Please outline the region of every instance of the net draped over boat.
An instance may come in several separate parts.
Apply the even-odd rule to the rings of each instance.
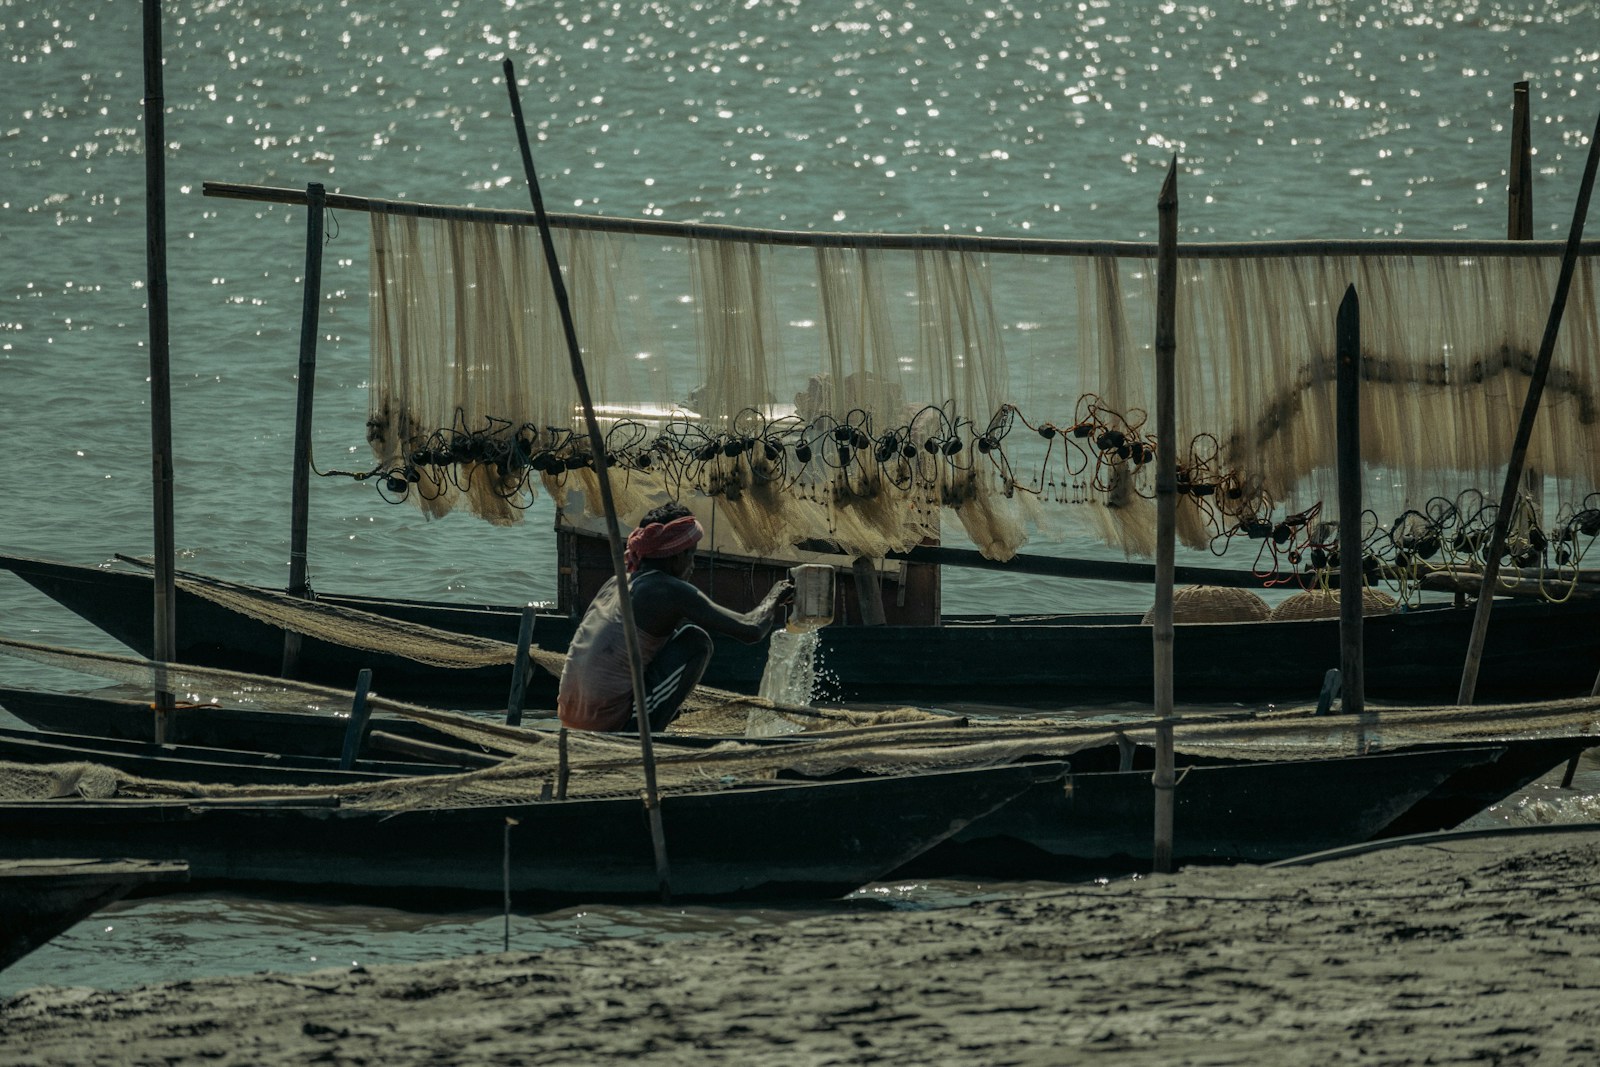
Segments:
[[[942,513],[954,517],[984,555],[1005,560],[1029,538],[1075,527],[1138,556],[1153,553],[1154,271],[1154,246],[781,232],[637,224],[563,216],[555,239],[625,521],[669,496],[689,504],[729,550],[764,556],[813,538],[874,558],[938,535]],[[1560,254],[1549,244],[1377,241],[1179,247],[1177,434],[1180,539],[1194,548],[1316,514],[1316,503],[1335,499],[1335,311],[1349,286],[1360,298],[1363,364],[1361,433],[1368,507],[1396,530],[1444,523],[1443,510],[1468,514],[1498,492],[1554,290]],[[597,498],[557,309],[532,226],[405,216],[372,211],[372,399],[369,438],[389,488],[437,515],[464,504],[494,522],[514,522],[540,481],[559,497],[577,487],[592,508]],[[1543,497],[1570,517],[1600,481],[1600,326],[1592,248],[1579,261],[1526,465],[1543,476]]]
[[[770,782],[1000,766],[1011,762],[1065,759],[1105,746],[1154,743],[1154,720],[965,719],[905,708],[882,714],[792,707],[738,696],[722,704],[703,693],[694,710],[657,739],[655,769],[663,795],[719,791]],[[211,785],[143,777],[86,761],[43,765],[0,763],[0,799],[23,800],[75,796],[145,798],[321,798],[350,809],[403,810],[639,795],[640,754],[635,737],[504,725],[486,718],[373,697],[374,712],[413,718],[475,751],[501,756],[501,762],[480,769],[333,786]],[[1276,761],[1324,758],[1457,741],[1534,738],[1600,737],[1600,698],[1588,697],[1542,703],[1389,709],[1359,716],[1316,716],[1310,707],[1258,714],[1238,713],[1197,717],[1175,724],[1178,754]],[[300,683],[0,639],[0,652],[152,687],[163,685],[265,710],[321,710],[338,729],[351,694]],[[800,730],[776,742],[737,736],[752,714],[783,716]],[[204,706],[183,709],[184,714],[206,715]],[[712,738],[716,743],[686,743],[695,736]]]

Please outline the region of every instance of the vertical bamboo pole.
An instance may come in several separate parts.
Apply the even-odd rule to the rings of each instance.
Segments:
[[[146,172],[147,305],[149,321],[154,549],[153,659],[164,665],[175,660],[175,554],[174,525],[166,230],[164,100],[160,0],[143,0],[144,115]],[[158,669],[156,681],[154,736],[156,744],[164,744],[174,701],[164,669]]]
[[[670,898],[670,881],[658,793],[650,724],[645,703],[645,683],[641,647],[633,613],[622,538],[608,472],[605,444],[594,410],[567,295],[533,163],[512,61],[509,57],[502,63],[534,213],[536,216],[555,299],[561,318],[572,371],[583,412],[607,527],[625,637],[630,660],[645,782],[644,797],[654,851],[660,893],[664,903]]]
[[[1156,484],[1157,531],[1156,546],[1156,587],[1153,614],[1154,671],[1155,679],[1154,704],[1157,720],[1154,784],[1155,798],[1153,870],[1165,874],[1172,869],[1175,800],[1173,734],[1173,594],[1175,554],[1176,468],[1175,367],[1175,321],[1177,282],[1177,160],[1174,156],[1158,200],[1159,224],[1157,259],[1157,312],[1155,350],[1157,435]]]
[[[291,496],[291,530],[289,595],[303,598],[308,596],[307,565],[309,478],[311,463],[311,433],[316,367],[317,340],[322,288],[321,282],[324,223],[324,185],[310,182],[307,186],[307,228],[297,389]],[[281,675],[286,678],[294,676],[301,646],[301,634],[286,629]]]
[[[1336,441],[1339,513],[1341,682],[1342,708],[1345,714],[1359,715],[1364,711],[1363,608],[1362,486],[1360,424],[1360,381],[1361,367],[1359,302],[1354,285],[1349,285],[1338,310],[1336,329]]]
[[[1514,439],[1490,545],[1486,558],[1457,703],[1464,706],[1472,702],[1498,573],[1512,512],[1516,501],[1525,458],[1552,358],[1575,268],[1600,156],[1600,119],[1597,119],[1580,185],[1556,287],[1541,344]]]

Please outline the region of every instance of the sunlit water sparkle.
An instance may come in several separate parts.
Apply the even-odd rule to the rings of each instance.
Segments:
[[[546,200],[553,210],[786,227],[1137,240],[1154,236],[1158,185],[1174,152],[1183,160],[1180,215],[1184,239],[1503,236],[1512,83],[1532,80],[1538,235],[1563,237],[1597,106],[1600,18],[1596,5],[1493,0],[966,3],[955,0],[598,4],[575,0],[406,2],[181,0],[164,5],[176,517],[180,566],[248,582],[284,584],[304,219],[297,209],[202,198],[203,181],[234,181],[445,203],[527,206],[499,61],[516,59]],[[3,546],[86,563],[149,550],[152,539],[139,5],[111,0],[0,0],[0,166],[0,408],[11,462]],[[236,899],[140,901],[93,919],[0,977],[0,992],[49,981],[114,986],[200,974],[435,957],[499,948],[499,916],[416,917],[374,909],[326,912]],[[495,530],[461,513],[434,522],[380,501],[368,485],[329,479],[312,486],[310,558],[314,586],[395,595],[513,602],[556,599],[556,566],[547,499],[519,527]],[[313,447],[319,468],[364,466],[368,371],[365,220],[335,212],[326,251]],[[949,611],[1145,610],[1147,595],[1113,583],[1016,579],[950,570],[942,590]],[[766,911],[639,909],[635,912],[580,911],[518,922],[512,947],[576,944],[591,936],[678,935],[684,925],[777,921]],[[121,648],[7,575],[0,577],[6,636],[115,651]],[[6,664],[17,684],[85,684],[43,668]],[[1069,543],[1038,549],[1116,559],[1099,545]]]

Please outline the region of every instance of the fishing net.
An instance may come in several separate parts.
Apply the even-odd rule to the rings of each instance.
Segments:
[[[697,695],[698,705],[656,741],[655,764],[659,789],[666,796],[771,782],[993,766],[1020,761],[1071,759],[1087,750],[1153,743],[1156,724],[1149,719],[962,719],[910,708],[876,712],[794,707],[731,694]],[[479,769],[341,786],[211,786],[151,779],[80,763],[41,767],[0,764],[0,797],[35,800],[69,795],[136,797],[288,797],[385,810],[638,795],[644,777],[637,740],[629,736],[513,726],[480,717],[375,698],[373,711],[419,721],[473,752],[496,754],[501,762]],[[1356,717],[1312,715],[1307,708],[1265,714],[1235,713],[1179,720],[1174,726],[1179,755],[1274,760],[1305,759],[1385,750],[1449,741],[1539,737],[1600,739],[1600,698],[1529,704],[1392,709]],[[4,640],[0,652],[129,682],[188,686],[231,697],[210,710],[222,716],[233,706],[321,711],[336,723],[348,711],[351,694],[293,682]],[[779,738],[743,737],[753,714],[780,717],[796,730]]]
[[[1029,537],[1079,531],[1148,557],[1154,550],[1153,456],[1171,447],[1179,468],[1178,534],[1186,545],[1217,548],[1246,533],[1254,551],[1300,555],[1299,517],[1334,495],[1334,317],[1349,286],[1361,297],[1363,462],[1386,473],[1364,487],[1383,530],[1418,521],[1443,539],[1434,552],[1472,554],[1459,537],[1482,511],[1461,496],[1498,487],[1553,292],[1558,256],[1552,247],[1504,242],[1186,246],[1179,249],[1177,440],[1153,440],[1154,249],[1147,245],[840,234],[791,234],[724,227],[680,227],[564,217],[555,236],[625,522],[658,499],[682,499],[717,533],[716,550],[761,557],[816,539],[874,559],[921,542],[951,518],[988,557],[1008,559]],[[565,345],[532,226],[429,218],[372,213],[373,402],[369,430],[381,490],[436,515],[463,504],[495,522],[514,521],[541,485],[561,499],[575,487],[593,509],[593,458],[578,422]],[[1527,464],[1544,479],[1528,506],[1574,518],[1590,511],[1600,469],[1600,321],[1592,255],[1579,262]]]
[[[343,646],[398,655],[424,664],[451,669],[463,669],[512,664],[517,656],[515,644],[398,621],[379,614],[218,579],[181,575],[175,577],[176,586],[236,613],[278,628]],[[532,647],[528,655],[537,666],[559,676],[565,656]]]
[[[81,763],[26,768],[0,762],[0,798],[39,799],[72,795],[144,798],[223,797],[272,797],[330,800],[347,807],[386,810],[640,795],[643,774],[634,738],[551,730],[525,730],[462,722],[460,735],[508,755],[498,765],[470,771],[338,786],[211,786],[146,778]],[[654,757],[662,795],[720,790],[778,781],[910,773],[1072,757],[1087,750],[1122,744],[1153,745],[1156,724],[1150,720],[1120,722],[974,721],[950,720],[842,728],[769,743],[732,738],[708,747],[684,745],[663,737]],[[1314,716],[1305,711],[1182,720],[1175,724],[1179,761],[1198,756],[1266,761],[1300,760],[1389,751],[1453,741],[1484,741],[1536,738],[1591,738],[1600,745],[1600,700],[1586,699],[1541,704],[1387,710],[1357,717]]]

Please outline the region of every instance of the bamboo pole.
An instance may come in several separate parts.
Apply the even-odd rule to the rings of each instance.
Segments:
[[[1597,119],[1579,189],[1556,287],[1536,363],[1532,373],[1512,448],[1483,574],[1457,702],[1463,706],[1472,703],[1502,553],[1521,481],[1523,465],[1553,354],[1581,244],[1581,240],[1600,157],[1600,119]]]
[[[292,469],[290,571],[287,591],[292,597],[308,597],[307,558],[311,429],[315,384],[318,327],[322,292],[322,255],[324,227],[324,188],[319,182],[307,185],[307,228]],[[294,677],[301,645],[301,634],[286,629],[281,674],[285,678]]]
[[[175,590],[174,483],[172,464],[170,366],[166,233],[164,100],[160,0],[143,0],[144,113],[146,177],[147,304],[149,321],[154,551],[153,659],[163,664],[176,660]],[[164,669],[157,671],[154,728],[154,743],[164,744],[174,704]]]
[[[547,223],[554,228],[683,239],[739,241],[777,246],[866,248],[889,250],[932,250],[1038,256],[1116,257],[1151,260],[1158,256],[1157,244],[1149,242],[1009,238],[978,235],[852,233],[778,230],[696,222],[618,218],[570,214],[548,214]],[[1184,243],[1182,259],[1390,256],[1497,256],[1530,257],[1557,255],[1563,248],[1561,241],[1514,242],[1491,239],[1410,239],[1408,238],[1310,239],[1288,241]],[[464,207],[330,193],[326,200],[328,208],[454,221],[531,226],[538,224],[534,214],[526,211]],[[306,202],[303,190],[212,181],[203,183],[204,196],[292,205]],[[1600,240],[1584,244],[1584,255],[1600,255]]]
[[[571,368],[583,411],[609,537],[613,567],[631,669],[645,783],[644,795],[662,902],[670,899],[670,877],[663,831],[650,724],[645,701],[646,688],[641,647],[633,613],[623,543],[610,482],[605,445],[596,416],[567,295],[535,171],[516,82],[514,63],[507,57],[503,67],[525,173],[570,358]]]
[[[1172,868],[1175,798],[1173,726],[1173,575],[1175,556],[1175,511],[1176,507],[1175,326],[1177,279],[1177,160],[1174,156],[1158,200],[1160,253],[1157,258],[1157,305],[1155,352],[1157,435],[1156,480],[1156,583],[1153,616],[1154,674],[1154,710],[1157,717],[1155,767],[1152,783],[1155,790],[1153,870],[1167,874]]]
[[[1362,506],[1360,419],[1360,379],[1361,369],[1359,301],[1353,284],[1348,287],[1338,311],[1336,329],[1337,376],[1336,395],[1336,439],[1339,513],[1341,686],[1343,713],[1359,716],[1364,710],[1363,626],[1363,552],[1361,532]]]

